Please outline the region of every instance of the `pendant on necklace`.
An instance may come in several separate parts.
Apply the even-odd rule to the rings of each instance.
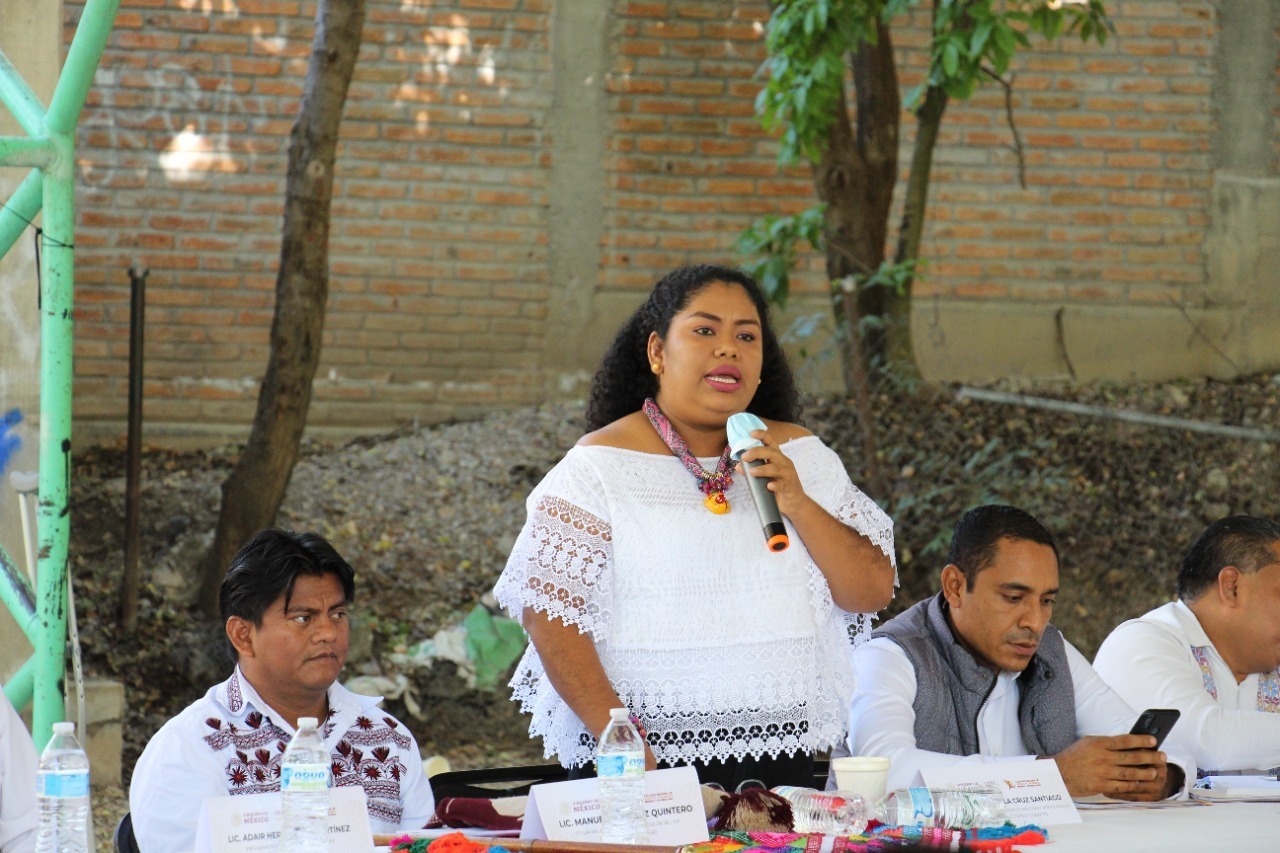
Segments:
[[[704,500],[704,506],[711,512],[715,514],[727,514],[730,510],[730,506],[722,490],[718,490],[708,494]]]

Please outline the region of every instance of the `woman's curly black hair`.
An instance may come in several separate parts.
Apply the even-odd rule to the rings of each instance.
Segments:
[[[757,283],[742,271],[726,266],[705,264],[677,268],[658,281],[645,301],[622,326],[605,355],[594,377],[586,414],[586,431],[594,431],[640,409],[645,399],[658,393],[658,379],[651,371],[646,350],[650,334],[655,332],[665,340],[673,317],[687,306],[692,297],[708,285],[718,282],[738,285],[748,294],[760,316],[763,356],[760,385],[747,410],[762,418],[790,422],[798,421],[800,414],[799,394],[790,368],[769,320],[768,305]]]

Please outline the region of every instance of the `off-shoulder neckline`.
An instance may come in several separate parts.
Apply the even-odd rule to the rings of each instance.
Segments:
[[[675,455],[669,452],[663,453],[652,452],[601,444],[581,445],[574,445],[570,452],[580,450],[608,450],[630,455],[658,458],[665,458],[676,459]],[[782,447],[812,439],[818,439],[813,433],[792,438],[782,442]],[[714,459],[719,458],[714,456],[699,456],[698,459]]]

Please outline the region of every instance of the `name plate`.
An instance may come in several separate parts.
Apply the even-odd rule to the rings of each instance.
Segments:
[[[920,770],[925,786],[932,788],[950,788],[989,787],[998,789],[1003,796],[1005,811],[1015,825],[1035,824],[1045,826],[1080,823],[1081,819],[1054,759],[1030,759],[986,764],[967,764]]]
[[[197,824],[195,853],[276,853],[280,846],[282,822],[282,802],[280,792],[208,798],[202,804]],[[330,789],[329,850],[333,853],[371,853],[374,849],[364,790],[357,786]]]
[[[593,778],[532,786],[530,792],[520,838],[535,840],[600,842],[602,837],[602,820],[599,797],[599,781]],[[709,840],[697,773],[691,766],[645,772],[645,809],[650,845],[682,845]]]

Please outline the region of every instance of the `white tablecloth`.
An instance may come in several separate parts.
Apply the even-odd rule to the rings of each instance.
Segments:
[[[1018,847],[1026,853],[1130,853],[1134,851],[1151,851],[1155,853],[1204,853],[1208,851],[1231,851],[1237,853],[1280,850],[1280,803],[1227,803],[1182,808],[1154,809],[1081,810],[1083,823],[1049,827],[1050,844]]]

